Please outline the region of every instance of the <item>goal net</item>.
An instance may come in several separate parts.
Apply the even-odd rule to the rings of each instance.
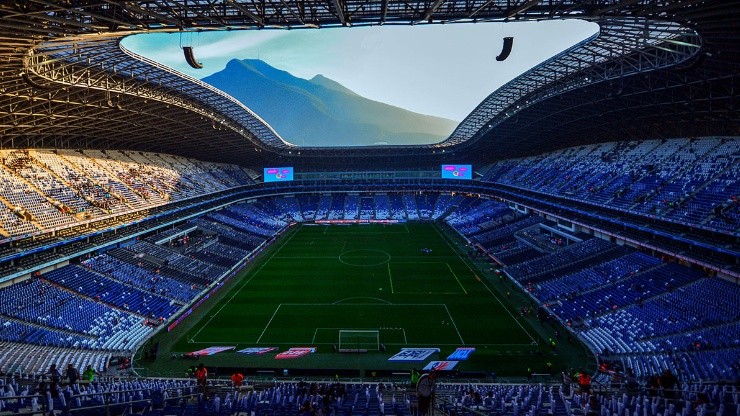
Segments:
[[[379,330],[339,330],[339,338],[338,349],[341,351],[375,351],[380,350],[379,334]]]

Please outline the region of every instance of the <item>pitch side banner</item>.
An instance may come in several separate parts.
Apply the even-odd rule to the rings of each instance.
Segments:
[[[431,355],[440,351],[440,348],[402,348],[400,352],[393,356],[388,359],[388,361],[423,361]]]
[[[451,354],[445,359],[449,360],[467,360],[472,353],[476,351],[476,348],[472,347],[461,347],[463,348],[458,348]]]
[[[235,346],[226,346],[222,347],[211,347],[192,352],[185,354],[191,356],[208,356],[216,354],[221,352],[235,349]]]
[[[458,361],[432,361],[423,368],[424,371],[436,370],[434,371],[448,371],[453,369],[458,363]]]
[[[291,348],[288,350],[280,353],[275,356],[275,359],[293,359],[302,357],[311,353],[314,353],[316,349],[314,348]]]
[[[279,349],[276,347],[257,347],[253,348],[246,348],[235,352],[250,355],[259,355],[274,351],[276,351]]]
[[[377,223],[384,224],[393,224],[405,222],[404,220],[388,219],[335,219],[333,220],[315,220],[314,223],[317,224],[373,224]]]

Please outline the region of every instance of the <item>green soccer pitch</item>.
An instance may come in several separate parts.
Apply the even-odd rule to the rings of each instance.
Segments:
[[[277,347],[281,352],[293,347],[316,347],[316,353],[294,360],[275,360],[274,353],[257,356],[228,352],[202,358],[210,366],[264,368],[310,368],[368,370],[398,370],[424,366],[419,362],[396,363],[386,360],[404,347],[433,347],[442,350],[429,359],[443,360],[458,347],[473,347],[477,349],[470,359],[459,364],[459,371],[495,371],[500,375],[524,375],[529,367],[537,373],[573,365],[572,354],[553,354],[549,348],[546,329],[521,316],[508,291],[495,286],[505,284],[481,272],[455,246],[458,242],[433,223],[407,223],[390,225],[299,225],[291,228],[252,264],[171,333],[160,335],[160,355],[179,354],[213,346],[234,346],[237,350],[250,347]],[[336,352],[340,331],[377,331],[384,351],[369,351],[365,354]],[[165,363],[160,359],[149,366],[155,372],[186,365],[181,360]]]

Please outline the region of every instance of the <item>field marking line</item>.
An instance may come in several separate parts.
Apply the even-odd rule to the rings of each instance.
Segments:
[[[441,261],[395,261],[394,259],[393,263],[410,264],[446,264],[445,262]],[[422,258],[427,258],[429,257],[423,256],[419,256]]]
[[[390,262],[392,258],[390,254],[383,250],[371,249],[358,249],[344,250],[345,246],[343,244],[342,251],[336,259],[341,263],[349,266],[364,267],[373,267],[382,265],[382,264]],[[384,260],[376,263],[370,264],[353,264],[346,261],[341,258],[348,253],[359,252],[361,251],[383,253],[388,258]],[[359,258],[367,258],[368,256],[358,257]]]
[[[316,345],[316,337],[319,333],[319,329],[323,331],[329,330],[334,331],[340,331],[346,328],[330,328],[320,327],[313,330],[313,338],[311,338],[311,345]],[[370,328],[364,329],[358,329],[358,331],[371,331],[379,329],[377,328]],[[326,345],[326,342],[321,343]],[[300,343],[295,343],[298,344]],[[329,343],[332,344],[334,343]]]
[[[519,326],[530,339],[533,345],[540,345],[537,341],[526,329],[500,299],[496,295],[488,286],[488,285],[484,283],[483,279],[481,279],[481,283],[486,289],[501,305],[507,312],[510,316]]]
[[[417,292],[402,291],[398,292],[393,292],[397,294],[410,295],[458,295],[462,292],[435,292],[437,291],[431,292]]]
[[[377,232],[357,232],[351,231],[346,234],[357,235],[375,236],[380,235],[398,235],[407,234],[409,233],[403,232],[391,232],[387,231]]]
[[[237,341],[195,341],[189,344],[220,345],[227,344],[232,345],[243,344],[247,344],[251,345],[249,341],[239,340]],[[485,344],[475,343],[477,347],[485,346],[498,347],[531,347],[531,344]],[[293,346],[303,344],[302,342],[272,342],[268,345],[288,345]],[[460,346],[460,343],[434,343],[434,345],[443,346]],[[386,345],[408,345],[408,342],[402,343],[396,343],[382,342]],[[334,343],[320,343],[314,342],[313,345],[331,345]],[[427,344],[418,344],[422,346]],[[402,329],[404,333],[406,331]]]
[[[453,246],[452,245],[439,230],[436,225],[432,224],[432,226],[443,241],[447,242],[446,243],[462,262],[472,271],[472,270],[468,264],[457,249]]]
[[[455,279],[458,283],[465,294],[467,295],[468,293],[457,276],[452,269],[448,263],[445,263]]]
[[[382,331],[401,331],[403,335],[404,341],[402,344],[398,343],[388,343],[388,345],[407,345],[408,343],[405,328],[351,328],[351,329],[344,327],[316,327],[311,343],[313,345],[334,344],[332,343],[316,343],[315,341],[319,330],[325,331],[326,330],[338,331],[342,330],[369,331],[378,331],[379,333]],[[301,344],[299,343],[284,343],[287,344]],[[456,344],[449,344],[452,345],[458,345]]]
[[[325,228],[323,234],[332,234],[328,232],[329,228],[334,227],[335,230],[342,230],[344,234],[357,235],[368,235],[372,236],[379,235],[388,235],[411,234],[405,223],[403,223],[405,230],[403,231],[389,231],[384,229],[400,224],[363,224],[360,223],[356,224],[328,224],[324,225]],[[384,231],[377,231],[369,232],[364,230],[362,231],[355,231],[356,227],[361,227],[367,225],[379,225],[383,227]]]
[[[347,298],[341,299],[332,303],[331,305],[337,305],[344,301],[358,299],[370,299],[379,301],[384,303],[388,305],[393,305],[392,303],[386,300],[378,298],[372,297],[351,297]],[[351,305],[353,304],[348,304]]]
[[[491,289],[485,283],[481,278],[480,282],[487,290],[498,302],[502,307],[510,316],[524,332],[530,339],[534,345],[538,345],[536,340],[524,327],[521,323]],[[444,241],[449,245],[451,249],[458,253],[458,256],[469,269],[471,272],[475,273],[469,264],[452,245],[442,234],[436,226],[437,225],[433,225],[433,227]]]
[[[459,337],[462,344],[465,345],[465,343],[455,322],[446,304],[443,304],[444,307],[447,312],[450,319]]]
[[[400,330],[403,328],[380,328],[376,327],[362,328],[358,328],[352,327],[354,328],[342,327],[318,327],[317,330],[333,330],[356,331],[369,331],[392,330]]]
[[[338,256],[276,256],[275,259],[300,259],[304,260],[317,259],[336,259]],[[429,256],[394,256],[393,259],[413,259],[418,258],[429,259]],[[405,261],[393,261],[396,263],[444,263],[443,261],[433,262],[427,262]],[[435,258],[441,259],[450,258],[456,258],[456,256],[440,256]],[[357,249],[360,250],[365,250],[363,249]]]
[[[443,259],[454,259],[458,256],[453,256],[421,255],[417,256],[413,255],[397,255],[392,257],[395,259],[420,259],[437,260],[435,261],[430,261],[427,263],[444,263]],[[417,261],[407,261],[403,263],[420,263]]]
[[[397,306],[401,307],[410,306],[442,306],[445,305],[440,303],[428,304],[423,304],[417,303],[413,304],[405,303],[392,303],[384,304],[374,303],[352,304],[330,303],[282,303],[281,305],[285,307],[292,306],[384,306],[382,307],[391,306]]]
[[[298,233],[299,227],[291,235],[268,259],[264,261],[261,265],[239,288],[226,302],[223,306],[216,311],[210,318],[191,338],[193,341],[198,334],[221,312],[223,308],[227,306],[243,289],[265,266],[269,263],[278,252],[282,250],[287,243]]]
[[[387,263],[387,268],[389,275],[390,286],[391,290],[391,294],[392,294],[396,293],[394,291],[392,279],[392,275],[390,267],[390,262]]]
[[[468,293],[457,276],[451,268],[447,262],[439,261],[428,261],[424,262],[406,261],[395,261],[395,260],[391,263],[398,264],[445,264],[448,268],[455,279],[461,288],[464,294],[468,295]],[[431,292],[415,292],[413,291],[395,292],[392,289],[392,293],[404,294],[421,295],[425,295]],[[439,292],[435,291],[430,294],[439,295],[459,295],[461,292]]]
[[[423,303],[397,303],[390,303],[384,304],[374,303],[352,304],[330,303],[282,303],[281,305],[285,307],[292,306],[385,306],[397,306],[401,307],[410,306],[444,306],[444,304],[438,303],[429,304]]]
[[[272,316],[264,328],[262,332],[256,341],[256,342],[258,345],[262,337],[273,320],[280,308],[281,308],[282,304],[279,304]]]

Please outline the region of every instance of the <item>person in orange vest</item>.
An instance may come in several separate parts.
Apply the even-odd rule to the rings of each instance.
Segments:
[[[578,375],[579,393],[590,393],[591,385],[591,379],[589,374],[585,373],[583,369],[581,369]]]
[[[242,385],[245,377],[238,371],[237,371],[232,374],[231,378],[234,388],[238,391]]]
[[[208,372],[203,363],[200,363],[197,368],[195,372],[195,376],[196,376],[199,393],[203,394],[204,401],[207,397],[207,382]]]

